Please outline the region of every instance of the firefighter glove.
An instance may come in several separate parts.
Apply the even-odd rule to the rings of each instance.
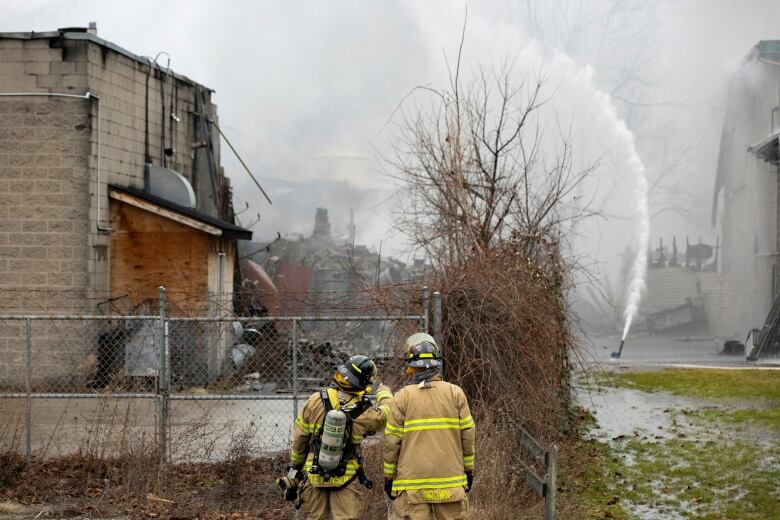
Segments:
[[[284,477],[277,479],[276,483],[279,488],[283,499],[289,501],[294,501],[297,497],[297,493],[299,484],[302,479],[302,475],[298,469],[294,467],[290,467],[287,474]]]
[[[385,479],[384,488],[385,492],[390,499],[391,500],[395,500],[396,497],[392,495],[392,488],[393,480],[391,479]]]
[[[467,472],[466,475],[467,480],[467,484],[465,489],[466,493],[469,493],[472,487],[473,483],[473,472]]]

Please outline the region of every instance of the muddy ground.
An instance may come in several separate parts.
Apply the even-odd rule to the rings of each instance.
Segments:
[[[748,365],[742,356],[720,356],[720,345],[711,340],[635,338],[628,341],[620,360],[613,360],[608,356],[618,346],[619,338],[595,338],[582,356],[589,370],[579,373],[576,386],[578,402],[593,414],[594,421],[584,434],[605,451],[598,463],[603,480],[596,500],[601,501],[605,518],[636,518],[641,520],[696,518],[780,519],[780,450],[777,446],[780,435],[780,396],[773,389],[780,384],[780,373],[772,363]]]

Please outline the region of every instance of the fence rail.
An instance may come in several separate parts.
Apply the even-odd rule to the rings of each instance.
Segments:
[[[544,520],[555,520],[555,502],[556,496],[558,447],[554,445],[547,449],[521,426],[517,425],[518,433],[518,442],[532,457],[538,465],[544,468],[544,477],[539,477],[532,468],[523,464],[523,476],[527,483],[538,495],[544,499]]]
[[[0,409],[0,449],[23,447],[29,464],[34,453],[63,454],[99,431],[107,434],[122,428],[120,438],[150,438],[165,460],[185,456],[183,446],[208,445],[209,453],[219,453],[231,436],[253,427],[261,451],[285,450],[300,401],[329,381],[337,366],[350,354],[361,353],[389,361],[405,336],[441,322],[440,295],[424,289],[420,315],[364,315],[325,313],[314,316],[233,316],[222,313],[215,316],[195,317],[170,316],[166,308],[166,291],[160,287],[159,314],[127,316],[0,315]]]

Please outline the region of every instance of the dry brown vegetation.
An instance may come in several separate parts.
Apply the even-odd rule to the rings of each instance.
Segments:
[[[284,457],[239,458],[215,464],[177,464],[167,467],[164,476],[157,462],[124,455],[97,461],[78,455],[47,460],[37,461],[28,469],[20,455],[9,453],[0,456],[0,500],[23,507],[27,518],[43,511],[41,518],[83,516],[151,518],[291,518],[289,504],[280,500],[273,484],[273,478],[282,473],[287,462]]]
[[[521,424],[532,433],[545,439],[552,439],[568,427],[570,398],[568,352],[571,345],[563,296],[565,285],[565,269],[557,253],[556,244],[547,242],[541,238],[517,236],[467,265],[447,270],[441,278],[443,298],[443,336],[446,376],[463,387],[476,410],[490,417],[498,424],[511,420]]]
[[[532,76],[516,74],[509,62],[498,68],[482,69],[469,80],[461,74],[461,57],[466,31],[465,23],[455,66],[450,67],[450,82],[446,89],[418,87],[411,94],[428,94],[429,109],[416,104],[410,112],[402,105],[403,118],[392,142],[394,154],[386,160],[392,175],[405,186],[398,223],[418,251],[423,251],[434,269],[428,283],[443,295],[443,323],[442,340],[447,378],[463,386],[477,411],[492,420],[497,428],[512,420],[547,440],[568,429],[570,399],[568,355],[572,343],[565,303],[571,269],[561,252],[569,224],[584,217],[589,209],[571,204],[571,195],[593,169],[574,167],[573,151],[564,128],[545,129],[539,111],[547,101],[543,70]]]
[[[443,326],[442,337],[446,379],[464,387],[477,423],[477,458],[476,483],[471,498],[475,519],[495,519],[518,518],[518,511],[527,510],[540,501],[522,480],[521,466],[532,462],[517,442],[519,425],[545,444],[560,443],[572,429],[576,418],[572,416],[568,356],[572,341],[567,323],[564,296],[567,270],[558,256],[556,244],[537,236],[524,236],[517,234],[489,252],[475,257],[472,262],[443,271],[436,282],[443,295]]]
[[[226,519],[252,518],[282,520],[292,520],[295,515],[290,504],[280,499],[273,481],[284,469],[288,461],[285,454],[274,457],[250,457],[240,463],[234,461],[215,464],[177,464],[167,469],[164,487],[159,486],[157,467],[123,457],[109,459],[99,463],[76,456],[38,461],[27,471],[23,458],[15,454],[4,454],[0,459],[0,518],[59,518],[85,516],[109,518]],[[471,495],[473,520],[499,519],[536,520],[542,518],[541,505],[519,479],[516,471],[501,454],[508,454],[514,448],[504,431],[481,426],[479,444],[481,454],[475,487]],[[583,490],[593,484],[587,470],[602,455],[585,446],[569,441],[562,444],[558,512],[561,519],[587,519],[604,518],[602,510],[592,510],[580,500]],[[373,442],[365,451],[369,476],[378,484],[367,494],[365,520],[386,520],[387,502],[381,488],[381,442]],[[136,486],[140,474],[146,474],[148,485]]]
[[[154,433],[137,426],[138,416],[133,414],[132,403],[117,403],[108,399],[100,403],[93,422],[70,455],[50,454],[46,448],[50,440],[33,457],[29,467],[17,444],[4,444],[0,450],[0,503],[7,505],[0,510],[0,518],[102,517],[111,518],[292,518],[291,508],[278,495],[273,479],[284,472],[288,460],[286,455],[261,455],[257,427],[236,428],[229,423],[222,426],[212,425],[209,413],[190,422],[176,438],[178,459],[190,461],[219,461],[206,462],[163,463],[158,440]],[[55,428],[51,437],[61,435]],[[0,432],[9,425],[0,423]]]

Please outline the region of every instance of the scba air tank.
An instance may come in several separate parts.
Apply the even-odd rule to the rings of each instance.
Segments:
[[[320,450],[318,459],[320,467],[326,470],[334,470],[339,466],[344,446],[344,437],[346,428],[347,420],[345,413],[339,410],[331,410],[326,415],[323,427]]]

